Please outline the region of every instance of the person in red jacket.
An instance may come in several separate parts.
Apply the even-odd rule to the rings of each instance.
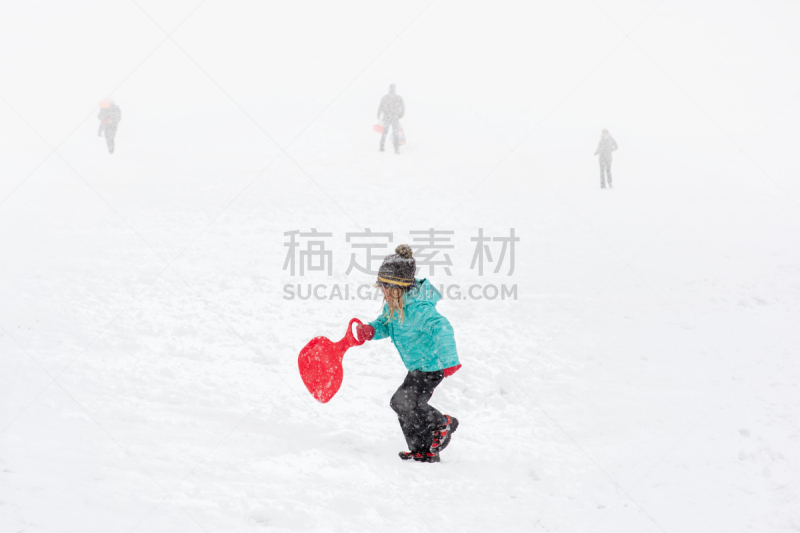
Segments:
[[[101,121],[98,133],[98,137],[105,133],[105,137],[109,153],[113,154],[115,147],[115,137],[118,125],[121,120],[121,109],[115,103],[110,100],[105,100],[99,104],[100,110],[98,117]]]

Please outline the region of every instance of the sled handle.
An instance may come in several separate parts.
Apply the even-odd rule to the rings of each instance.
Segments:
[[[360,325],[364,325],[358,318],[354,318],[350,320],[348,325],[344,340],[348,346],[359,346],[365,343],[366,339],[359,339],[353,334],[352,327],[354,323],[358,323]]]

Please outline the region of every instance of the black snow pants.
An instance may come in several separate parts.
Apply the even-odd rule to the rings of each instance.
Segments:
[[[383,125],[384,127],[382,135],[380,141],[380,149],[383,150],[384,149],[385,141],[387,135],[390,127],[393,128],[393,144],[396,153],[399,149],[399,132],[398,134],[399,123],[397,118],[388,118],[384,117]]]
[[[115,140],[114,140],[117,128],[117,124],[106,124],[103,129],[109,152],[110,153],[114,153],[115,144]]]
[[[433,430],[443,421],[443,414],[428,404],[435,388],[444,378],[444,371],[425,372],[417,370],[408,373],[402,384],[391,398],[390,405],[397,415],[410,452],[428,452],[433,441]]]
[[[611,165],[612,160],[610,156],[605,157],[601,156],[599,159],[600,171],[601,187],[605,187],[606,176],[607,177],[608,185],[612,186]]]

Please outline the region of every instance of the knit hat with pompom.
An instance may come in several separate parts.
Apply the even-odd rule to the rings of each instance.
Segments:
[[[399,288],[406,290],[416,285],[415,277],[416,269],[416,263],[410,246],[406,244],[401,244],[395,250],[395,254],[386,256],[383,261],[379,269],[377,285],[389,288]]]

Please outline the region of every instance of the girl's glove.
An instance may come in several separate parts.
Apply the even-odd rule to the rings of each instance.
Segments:
[[[356,327],[356,331],[359,339],[363,339],[367,341],[371,340],[374,336],[375,332],[375,328],[369,325],[358,324]]]

